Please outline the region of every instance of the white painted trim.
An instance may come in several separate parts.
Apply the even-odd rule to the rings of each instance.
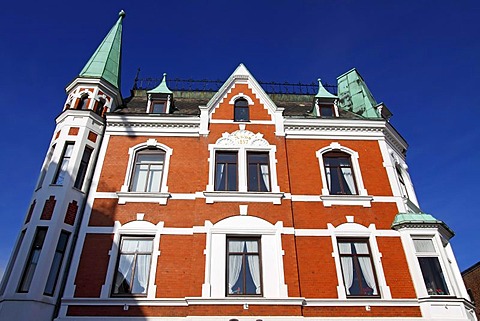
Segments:
[[[173,149],[159,142],[155,139],[148,139],[147,141],[131,147],[128,152],[129,156],[127,168],[123,184],[120,191],[116,193],[119,200],[119,204],[124,204],[127,202],[157,202],[163,205],[165,205],[169,196],[167,183],[171,156],[173,152]],[[131,181],[133,174],[133,170],[135,163],[136,154],[141,151],[148,148],[154,148],[164,152],[165,154],[160,188],[159,192],[131,192],[130,189]]]
[[[250,236],[258,236],[261,240],[262,294],[264,299],[273,299],[288,298],[288,292],[284,277],[283,258],[284,252],[282,248],[282,243],[281,236],[283,229],[283,222],[278,222],[274,225],[260,218],[248,215],[236,215],[224,219],[213,225],[209,222],[205,223],[207,234],[207,244],[204,252],[206,256],[205,279],[202,289],[202,298],[209,298],[243,300],[257,300],[257,298],[244,297],[238,298],[226,297],[226,242],[227,236],[233,235]]]
[[[367,190],[365,189],[359,163],[359,154],[355,151],[342,145],[337,142],[332,142],[330,145],[316,151],[316,155],[319,162],[322,184],[322,194],[320,197],[324,203],[324,206],[341,205],[360,205],[364,207],[371,207],[370,203],[373,197],[369,196]],[[337,151],[337,150],[345,153],[349,155],[351,161],[353,174],[355,181],[358,194],[350,195],[330,195],[325,170],[323,159],[323,154],[333,151]]]
[[[209,169],[208,184],[204,193],[207,203],[211,203],[224,201],[233,202],[241,201],[258,202],[272,202],[280,205],[283,195],[280,191],[277,179],[277,172],[276,145],[271,145],[268,141],[263,138],[263,134],[259,133],[255,134],[247,130],[242,129],[229,133],[225,133],[217,140],[215,144],[209,144],[208,148],[210,152],[209,163]],[[215,191],[215,156],[217,151],[233,151],[238,153],[237,162],[238,191],[231,192],[219,191]],[[247,152],[268,152],[269,158],[270,182],[270,192],[248,192],[247,157]]]

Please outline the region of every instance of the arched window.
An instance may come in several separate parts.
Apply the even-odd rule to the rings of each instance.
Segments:
[[[330,195],[357,195],[357,189],[350,155],[340,151],[331,151],[323,154],[323,159],[326,178]]]
[[[104,107],[106,103],[104,99],[101,99],[97,102],[96,103],[95,109],[94,111],[97,115],[102,116],[104,108]]]
[[[149,149],[144,149],[136,153],[134,167],[131,180],[130,191],[135,192],[160,192],[165,158],[165,152],[162,150],[154,148],[147,148]]]
[[[88,95],[86,94],[85,94],[80,97],[76,110],[77,109],[87,109],[88,105],[87,103],[88,99]]]
[[[238,98],[240,99],[235,100],[234,107],[234,121],[236,122],[240,122],[249,121],[249,111],[248,102],[247,100],[243,98]]]

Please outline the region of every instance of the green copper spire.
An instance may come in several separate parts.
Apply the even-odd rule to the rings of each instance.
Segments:
[[[159,85],[155,88],[147,92],[148,93],[150,94],[153,93],[172,94],[172,92],[168,87],[166,82],[166,78],[167,74],[165,72],[163,75],[163,78]]]
[[[318,80],[319,86],[318,92],[315,97],[317,98],[321,98],[336,99],[337,97],[337,96],[332,94],[325,89],[321,82],[321,81],[320,77]]]
[[[377,111],[377,105],[378,105],[363,79],[356,69],[354,67],[353,69],[345,73],[337,78],[338,86],[339,107],[345,110],[347,110],[362,116],[365,118],[381,118]]]
[[[126,14],[123,10],[119,12],[119,17],[116,23],[104,39],[82,70],[78,76],[88,78],[90,77],[95,78],[101,78],[107,81],[119,90],[120,86],[121,53],[122,21]]]

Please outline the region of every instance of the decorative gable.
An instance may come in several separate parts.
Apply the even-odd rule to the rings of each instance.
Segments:
[[[237,122],[247,121],[253,123],[259,121],[264,124],[268,122],[275,126],[276,135],[284,136],[283,121],[283,108],[278,108],[243,64],[240,64],[218,91],[209,101],[206,106],[200,106],[201,114],[201,127],[200,134],[209,134],[208,126],[212,121],[229,122],[233,123],[236,117],[234,114],[237,100],[244,100],[245,106],[248,104],[248,108],[250,113],[248,120],[243,119]]]

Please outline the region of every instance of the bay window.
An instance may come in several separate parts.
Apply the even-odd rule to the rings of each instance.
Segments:
[[[429,238],[415,238],[413,240],[415,249],[422,274],[428,295],[449,295],[448,289],[442,269],[440,263],[438,254],[433,243],[433,239]]]
[[[67,174],[67,171],[71,156],[72,156],[74,146],[74,142],[66,142],[61,159],[52,183],[56,185],[63,185],[64,180]]]

